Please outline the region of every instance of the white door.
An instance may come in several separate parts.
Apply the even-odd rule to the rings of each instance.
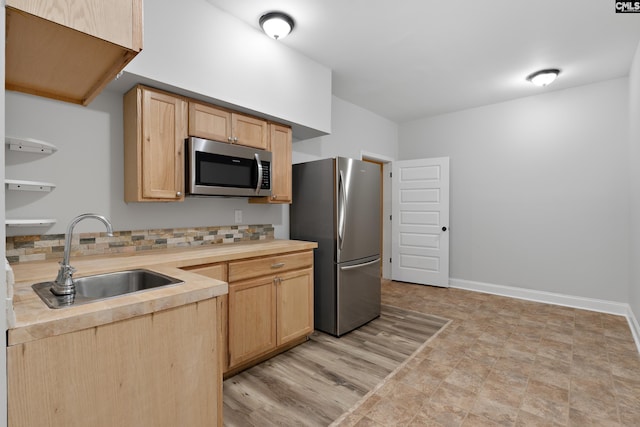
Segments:
[[[449,157],[398,161],[393,162],[392,186],[392,280],[429,285],[448,287],[449,283]]]

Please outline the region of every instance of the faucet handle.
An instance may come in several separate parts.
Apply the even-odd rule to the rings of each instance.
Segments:
[[[53,283],[51,288],[51,292],[58,296],[67,295],[71,295],[75,294],[75,285],[72,276],[76,269],[70,265],[60,262],[60,268],[57,277]]]

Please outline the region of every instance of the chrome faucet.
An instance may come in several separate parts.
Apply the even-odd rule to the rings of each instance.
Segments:
[[[104,223],[107,229],[107,236],[113,236],[113,229],[109,220],[101,215],[89,213],[85,213],[74,218],[68,225],[65,241],[63,261],[60,262],[60,268],[51,288],[51,292],[59,296],[75,296],[75,285],[72,276],[76,270],[69,264],[72,241],[72,235],[75,225],[84,219],[91,218],[97,219]]]

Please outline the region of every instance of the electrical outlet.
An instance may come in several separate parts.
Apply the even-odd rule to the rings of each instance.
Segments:
[[[236,224],[240,224],[243,222],[242,215],[242,210],[235,210],[235,222]]]

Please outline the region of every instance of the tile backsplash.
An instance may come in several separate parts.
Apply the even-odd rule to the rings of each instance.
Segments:
[[[114,237],[107,237],[105,232],[97,233],[74,233],[72,245],[72,256],[111,254],[118,253],[131,253],[148,250],[171,248],[233,243],[242,241],[274,239],[274,228],[270,223],[260,225],[242,225],[140,230],[114,232]],[[10,263],[47,260],[61,260],[63,256],[65,239],[65,234],[14,236],[6,237],[6,256]]]

